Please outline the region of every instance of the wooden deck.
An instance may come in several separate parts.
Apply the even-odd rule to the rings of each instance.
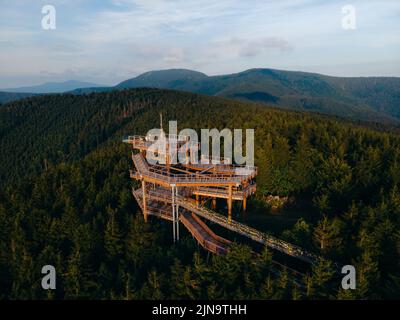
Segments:
[[[206,187],[200,187],[193,189],[192,193],[195,195],[199,195],[201,196],[228,199],[229,196],[228,191],[226,188],[222,188],[214,187],[216,188]],[[255,193],[256,189],[256,185],[248,185],[248,186],[241,190],[233,190],[232,193],[232,199],[235,200],[244,200],[245,198],[250,196]]]
[[[239,186],[243,182],[249,179],[247,176],[234,176],[222,174],[182,174],[171,174],[167,169],[161,170],[148,164],[142,154],[138,153],[139,154],[132,154],[132,159],[135,166],[140,177],[145,177],[150,182],[166,186],[169,186],[173,184],[177,186]]]

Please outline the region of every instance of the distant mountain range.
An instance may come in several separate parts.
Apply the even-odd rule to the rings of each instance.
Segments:
[[[200,72],[184,69],[168,69],[170,70],[153,71],[142,74],[134,78],[124,81],[113,87],[105,87],[85,85],[70,91],[75,94],[85,94],[93,92],[100,92],[130,88],[148,87],[179,90],[237,99],[262,103],[282,108],[311,111],[359,120],[379,122],[400,122],[400,78],[394,77],[334,77],[318,74],[293,71],[286,71],[270,69],[252,69],[239,73],[215,76],[209,76]],[[24,92],[31,92],[26,88],[20,88]]]
[[[62,82],[50,82],[39,85],[33,86],[22,87],[14,88],[0,89],[0,104],[2,104],[13,101],[41,94],[59,93],[68,92],[74,90],[78,88],[92,88],[101,87],[100,85],[93,83],[89,82],[85,82],[74,80],[70,80]]]
[[[97,84],[93,83],[74,80],[69,80],[62,82],[50,82],[39,85],[14,88],[0,89],[0,104],[2,104],[21,99],[41,94],[61,93],[68,92],[80,88],[89,88],[93,89],[101,86]]]
[[[85,82],[74,80],[69,80],[62,82],[50,82],[39,85],[33,86],[21,87],[15,88],[1,89],[0,91],[11,92],[17,92],[42,94],[49,93],[60,93],[70,91],[79,88],[98,87],[102,86],[97,84],[89,82]]]

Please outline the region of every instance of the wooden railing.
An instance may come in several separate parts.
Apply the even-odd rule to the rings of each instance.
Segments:
[[[242,165],[232,164],[232,159],[223,157],[219,157],[201,154],[200,156],[200,160],[198,164],[187,164],[188,167],[197,167],[201,170],[203,170],[210,164],[214,166],[219,171],[225,172],[228,174],[244,175],[253,177],[257,175],[257,167],[253,166]],[[135,135],[131,136],[123,137],[123,142],[132,144],[133,148],[140,149],[146,149],[146,150],[154,144],[155,140],[153,140],[151,136],[146,136]],[[189,142],[185,140],[186,136],[171,135],[165,134],[166,140],[167,142],[169,138],[173,139],[177,139],[177,143],[173,144],[176,150],[172,151],[175,155],[181,146],[181,144],[187,143],[190,150],[199,150],[200,144],[197,142]],[[170,152],[169,150],[165,150],[166,152]],[[185,165],[184,163],[181,165]]]
[[[147,149],[151,147],[158,140],[153,138],[156,136],[146,136],[134,135],[132,136],[127,136],[123,138],[123,142],[126,143],[132,144],[133,148],[143,149]],[[192,150],[198,150],[200,145],[198,142],[187,141],[184,136],[166,134],[164,142],[165,142],[165,146],[169,145],[174,147],[177,151],[182,145],[187,144],[188,148]],[[165,149],[166,152],[170,152],[170,150]],[[159,143],[163,143],[160,140]]]
[[[155,168],[147,164],[142,154],[138,154],[132,154],[132,159],[136,168],[140,175],[149,177],[155,179],[160,180],[169,184],[177,184],[179,183],[184,184],[209,183],[234,184],[239,185],[243,181],[243,177],[233,176],[222,174],[195,174],[197,173],[189,174],[175,174],[169,173],[165,168],[164,170],[157,168]]]
[[[194,201],[178,195],[175,202],[181,207],[225,228],[238,233],[255,241],[263,244],[271,248],[279,251],[304,261],[312,263],[319,257],[297,246],[265,233],[241,223],[233,220],[229,222],[228,218],[209,209],[203,206],[197,206]],[[147,198],[155,201],[159,201],[167,203],[172,203],[171,195],[166,188],[161,192],[157,190],[150,190],[146,192]],[[141,195],[142,190],[139,189],[133,192],[133,193],[137,201],[141,203]]]
[[[172,221],[172,216],[170,207],[166,209],[158,207],[159,206],[154,205],[149,201],[147,201],[147,213],[150,215],[156,216],[160,218]],[[135,190],[132,188],[132,193],[134,197],[139,205],[142,211],[143,211],[142,188]]]
[[[310,253],[299,247],[277,238],[250,227],[246,225],[233,220],[229,221],[227,217],[221,215],[205,207],[193,205],[192,203],[184,201],[183,199],[178,199],[178,204],[185,208],[194,212],[200,216],[224,227],[265,245],[276,250],[283,252],[289,255],[311,263],[317,258],[314,254]]]
[[[238,233],[255,241],[263,244],[271,248],[279,251],[307,262],[312,263],[319,257],[297,246],[265,233],[241,223],[233,220],[229,222],[228,218],[205,207],[199,206],[183,197],[178,195],[176,200],[178,205],[210,221],[220,225],[230,230]],[[157,201],[171,202],[171,194],[165,193],[150,192],[147,197]]]
[[[217,198],[218,197],[228,198],[228,191],[226,188],[216,187],[196,187],[198,188],[193,188],[193,189],[192,193],[195,194],[213,196],[214,194]],[[232,195],[233,199],[237,200],[240,199],[240,200],[253,194],[256,192],[256,186],[254,183],[253,185],[249,185],[242,190],[241,189],[232,191]]]
[[[257,175],[258,171],[257,167],[253,166],[242,165],[232,164],[219,164],[208,162],[202,162],[195,164],[196,163],[183,164],[183,165],[196,170],[203,170],[212,171],[214,168],[216,172],[225,172],[226,174],[237,175],[242,175],[255,177]],[[212,168],[209,167],[212,166]]]
[[[226,254],[229,248],[230,241],[227,240],[216,235],[200,220],[196,216],[192,216],[192,212],[181,212],[179,219],[192,235],[195,237],[199,244],[209,251],[218,254]],[[160,208],[151,204],[151,201],[148,201],[147,206],[148,214],[167,220],[172,221],[171,208],[165,209]],[[134,190],[132,188],[132,193],[142,209],[142,189],[138,188],[140,189]]]
[[[191,215],[191,213],[184,213],[180,215],[180,220],[185,226],[191,234],[195,237],[199,244],[203,246],[207,250],[214,253],[219,254],[226,254],[229,249],[228,244],[218,240],[211,230],[209,234],[209,229],[203,228],[202,224],[198,223]]]

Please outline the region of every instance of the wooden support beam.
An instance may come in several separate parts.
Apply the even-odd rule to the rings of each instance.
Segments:
[[[189,147],[188,143],[189,139],[188,137],[185,137],[185,156],[186,164],[189,164],[190,160]]]
[[[170,166],[170,170],[173,171],[175,171],[187,174],[191,174],[193,173],[187,170],[182,169],[172,166]],[[161,168],[162,170],[162,167]]]
[[[172,197],[171,195],[172,202],[171,207],[172,205],[172,210],[173,228],[173,240],[175,243],[176,239],[176,211],[175,194],[175,186],[173,185],[172,184],[171,189]]]
[[[148,220],[147,204],[146,193],[146,184],[145,180],[142,180],[142,184],[143,200],[143,209],[144,219],[146,223]]]
[[[176,224],[176,233],[177,241],[179,241],[179,204],[176,204],[176,219],[177,217]]]
[[[206,168],[198,173],[201,174],[205,173],[210,170],[214,168],[211,166],[207,168]],[[216,170],[213,170],[214,174],[215,172],[214,171]]]
[[[229,224],[232,220],[232,186],[229,186],[228,189],[228,218]]]
[[[167,151],[166,158],[166,167],[168,175],[170,174],[170,157]]]
[[[197,193],[196,195],[196,205],[199,206],[200,202],[200,197]]]
[[[246,195],[243,199],[243,211],[246,212],[247,206],[247,199]]]
[[[176,196],[178,195],[177,189],[175,185],[171,185],[171,200],[172,211],[173,231],[173,236],[174,242],[178,241],[179,239],[179,206],[176,200]]]
[[[216,201],[217,201],[216,197],[213,197],[212,200],[212,209],[215,210],[216,210]]]

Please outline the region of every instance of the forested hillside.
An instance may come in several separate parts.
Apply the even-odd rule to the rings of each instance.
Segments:
[[[13,92],[0,92],[0,105],[3,104],[13,101],[21,99],[32,96],[36,95],[31,93]]]
[[[394,77],[334,77],[312,73],[261,68],[231,74],[212,76],[196,71],[184,69],[171,69],[146,72],[134,78],[123,81],[115,86],[105,87],[82,82],[80,87],[79,82],[73,81],[62,83],[50,83],[34,87],[19,88],[25,92],[65,92],[69,86],[72,94],[87,94],[91,93],[117,91],[129,88],[149,88],[170,89],[224,97],[276,106],[280,108],[305,111],[309,111],[357,120],[390,124],[400,124],[400,78]],[[34,94],[14,94],[10,92],[0,92],[0,103],[8,102],[26,97]]]
[[[400,138],[397,133],[383,132],[335,119],[301,112],[283,111],[259,105],[200,95],[152,89],[138,89],[78,96],[70,94],[35,97],[4,105],[0,110],[1,185],[0,202],[0,298],[211,298],[271,298],[275,299],[352,298],[400,298],[400,245],[399,228],[400,198],[398,192],[400,177]],[[164,120],[178,120],[178,128],[255,128],[256,162],[259,170],[257,195],[250,201],[248,216],[260,210],[266,219],[273,214],[265,201],[266,195],[292,196],[302,217],[282,231],[272,228],[268,231],[319,254],[328,260],[320,260],[299,284],[287,272],[273,273],[270,252],[255,256],[247,246],[238,245],[225,257],[207,256],[186,233],[179,244],[172,245],[170,225],[154,220],[145,224],[130,193],[130,148],[121,142],[123,136],[129,134],[145,134],[147,130],[158,126],[159,112],[163,113]],[[341,291],[334,277],[334,269],[330,260],[343,264],[353,264],[357,267],[358,283],[356,291]],[[52,263],[58,270],[59,282],[58,289],[47,296],[40,288],[40,267]],[[235,218],[241,219],[241,214],[236,207]]]

